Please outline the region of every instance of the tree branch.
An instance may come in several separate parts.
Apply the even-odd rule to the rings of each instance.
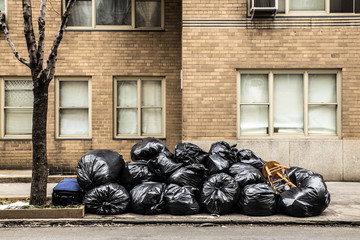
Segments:
[[[39,35],[38,45],[37,54],[37,62],[38,66],[42,66],[43,65],[44,53],[44,48],[45,30],[45,22],[46,4],[46,0],[41,0],[40,8],[40,12],[38,21]]]
[[[63,33],[65,29],[66,25],[72,9],[75,4],[76,0],[69,0],[64,13],[61,18],[61,23],[59,28],[55,36],[54,42],[49,54],[46,65],[45,70],[45,71],[47,75],[46,81],[50,82],[54,76],[55,72],[55,66],[57,59],[57,51],[61,41],[63,37]]]
[[[35,36],[33,28],[32,19],[32,17],[31,0],[22,0],[23,8],[24,29],[24,34],[26,39],[28,52],[30,61],[30,66],[31,68],[35,68],[37,63],[37,50]]]
[[[29,62],[20,56],[14,45],[14,44],[11,39],[7,26],[5,19],[5,15],[0,11],[0,24],[3,30],[9,45],[16,58],[22,63],[28,67],[30,67],[30,66]]]

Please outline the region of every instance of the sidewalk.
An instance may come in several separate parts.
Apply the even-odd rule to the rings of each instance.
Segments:
[[[217,217],[209,214],[201,214],[185,216],[175,216],[166,214],[156,215],[140,215],[131,213],[107,216],[90,214],[86,214],[84,218],[78,219],[39,219],[17,220],[0,220],[0,226],[19,225],[68,225],[115,224],[197,224],[201,226],[205,226],[213,224],[277,224],[281,225],[286,224],[320,225],[343,224],[360,226],[360,182],[326,182],[331,196],[331,203],[321,216],[305,218],[298,218],[286,216],[280,214],[264,217],[254,217],[238,214],[230,214]],[[0,183],[0,198],[9,197],[28,197],[30,192],[30,183]],[[57,183],[48,183],[48,195],[51,195],[52,189]],[[0,171],[0,179],[2,172]]]

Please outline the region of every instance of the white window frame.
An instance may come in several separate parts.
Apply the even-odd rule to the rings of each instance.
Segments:
[[[342,133],[341,123],[341,70],[321,70],[323,69],[315,70],[257,70],[237,69],[237,139],[246,138],[257,138],[255,139],[263,138],[267,139],[268,138],[341,138],[341,131]],[[303,74],[303,86],[304,94],[303,92],[304,102],[304,117],[303,121],[304,125],[304,132],[296,134],[292,133],[274,133],[273,111],[274,87],[274,74]],[[268,103],[253,103],[257,105],[264,104],[269,106],[268,119],[268,134],[250,135],[245,135],[241,134],[240,123],[241,125],[240,106],[244,103],[241,103],[241,74],[268,74],[268,94],[269,98]],[[336,93],[337,103],[318,103],[322,104],[336,105],[336,134],[308,134],[308,106],[315,103],[309,103],[308,95],[309,93],[309,74],[336,74]]]
[[[5,108],[6,110],[5,103],[5,81],[19,80],[32,81],[32,79],[28,77],[0,77],[0,87],[1,97],[0,101],[1,111],[1,118],[0,135],[1,139],[32,139],[32,134],[23,134],[19,135],[7,134],[5,132]],[[20,108],[33,109],[33,106],[30,106],[26,107],[11,107],[14,108]]]
[[[92,85],[91,78],[89,77],[56,77],[55,80],[55,96],[56,94],[55,103],[55,133],[56,139],[91,139],[92,137],[92,102]],[[60,110],[62,109],[88,109],[88,135],[81,135],[75,134],[61,135],[60,132]],[[60,82],[66,82],[64,81],[73,82],[77,82],[81,81],[88,82],[88,106],[86,107],[60,107]]]
[[[136,10],[135,6],[136,0],[131,0],[131,25],[96,25],[96,0],[92,0],[92,26],[67,26],[66,29],[71,30],[164,30],[165,28],[165,0],[161,0],[161,26],[159,27],[136,27],[135,24],[135,18]],[[65,4],[66,0],[62,0],[62,7],[64,13],[66,7]]]
[[[323,11],[310,11],[312,10],[306,11],[291,11],[290,8],[290,0],[285,0],[285,13],[277,12],[277,16],[315,16],[330,15],[332,16],[337,15],[339,16],[344,15],[348,16],[349,15],[359,15],[360,13],[354,13],[356,12],[350,13],[331,13],[330,10],[330,0],[325,0],[325,10]],[[251,6],[251,0],[248,0],[248,6]],[[354,12],[355,10],[355,5],[354,7]],[[250,14],[249,12],[248,15]],[[277,0],[279,1],[281,0]]]
[[[114,139],[139,139],[149,137],[154,137],[162,139],[166,138],[166,91],[165,93],[166,87],[166,82],[165,77],[114,77],[114,98],[113,102],[114,108],[113,112],[114,120],[113,118],[114,124],[113,122],[114,130]],[[122,108],[117,106],[117,81],[137,81],[137,110],[138,108],[137,119],[138,132],[136,135],[118,134],[117,131],[117,109]],[[146,108],[142,106],[141,100],[142,96],[141,92],[142,82],[144,81],[154,80],[161,81],[162,106],[157,107],[162,109],[162,119],[161,134],[155,135],[157,134],[141,134],[142,126],[141,122],[142,116],[141,117],[142,112],[141,109]],[[148,108],[154,108],[153,106]]]

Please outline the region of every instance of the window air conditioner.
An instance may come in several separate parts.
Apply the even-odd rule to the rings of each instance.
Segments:
[[[251,18],[253,18],[255,14],[258,14],[262,16],[267,16],[271,15],[275,16],[278,8],[278,0],[250,0],[250,10]]]

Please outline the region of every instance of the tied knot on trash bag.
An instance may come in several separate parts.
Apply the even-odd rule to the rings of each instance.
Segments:
[[[206,210],[212,214],[219,215],[230,213],[233,209],[234,205],[235,205],[238,198],[239,192],[240,190],[234,178],[229,175],[225,173],[220,173],[210,176],[204,183],[203,188],[201,192],[200,201]]]
[[[248,149],[245,149],[241,150],[236,154],[237,162],[242,162],[240,163],[248,164],[256,168],[257,169],[261,170],[264,165],[266,162],[256,155],[255,154],[254,152]]]
[[[157,214],[164,213],[165,211],[164,190],[165,192],[166,185],[165,183],[153,182],[145,182],[133,188],[130,193],[132,199],[131,204],[132,209],[135,213],[146,214],[150,215],[153,214]]]
[[[209,154],[202,149],[198,146],[194,144],[190,143],[177,143],[175,147],[175,158],[177,162],[182,163],[186,165],[191,164],[204,164],[209,155]]]
[[[231,164],[237,162],[236,155],[238,151],[236,148],[236,144],[232,146],[230,146],[227,142],[223,141],[219,141],[214,143],[213,143],[210,148],[209,153],[211,155],[217,155],[226,160]]]
[[[126,189],[122,186],[116,183],[108,183],[94,188],[87,192],[84,197],[83,203],[85,206],[87,211],[92,213],[106,215],[120,214],[126,212],[130,203],[130,196]]]

